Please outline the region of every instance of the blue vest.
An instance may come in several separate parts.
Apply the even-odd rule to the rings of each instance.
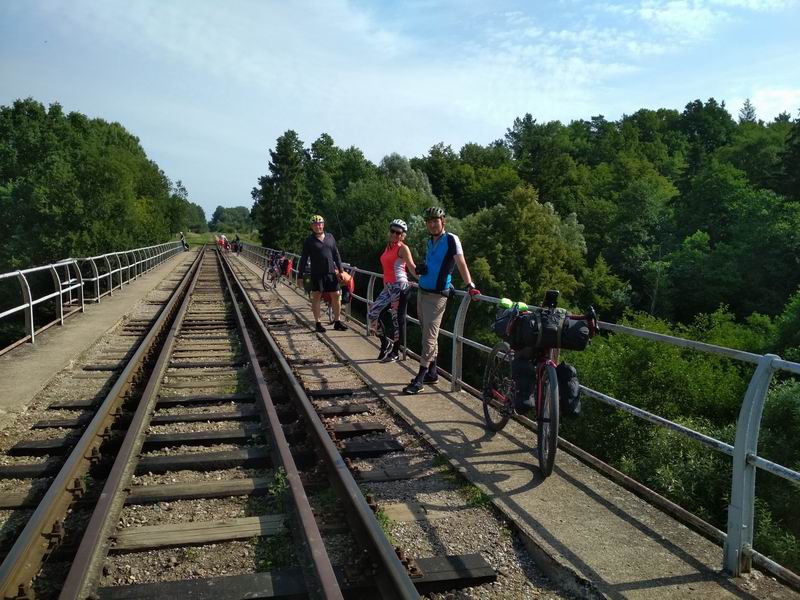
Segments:
[[[426,274],[421,276],[419,282],[420,288],[427,291],[440,292],[449,288],[451,284],[452,272],[455,265],[454,257],[456,253],[456,241],[452,234],[445,232],[435,243],[429,238],[427,242],[427,250],[425,260],[428,270]]]

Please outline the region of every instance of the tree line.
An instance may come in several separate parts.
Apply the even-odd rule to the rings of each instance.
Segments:
[[[147,157],[137,138],[121,125],[75,112],[65,113],[57,102],[46,108],[39,102],[28,98],[0,108],[0,272],[37,265],[68,257],[79,257],[163,242],[177,233],[206,222],[202,208],[190,202],[187,191],[180,181],[172,182],[156,164]]]
[[[266,171],[252,191],[252,217],[266,246],[297,251],[308,232],[308,216],[322,213],[346,261],[377,271],[389,221],[399,217],[410,223],[408,242],[416,256],[424,252],[425,231],[420,212],[432,203],[447,209],[447,228],[461,235],[475,282],[488,294],[536,301],[549,287],[561,289],[565,305],[578,308],[593,304],[607,320],[761,353],[772,352],[800,361],[800,121],[785,113],[766,123],[748,100],[735,118],[715,99],[691,101],[682,109],[643,109],[614,121],[599,115],[586,120],[538,122],[530,113],[514,120],[503,137],[487,145],[469,143],[456,150],[441,142],[422,156],[409,159],[392,153],[375,165],[357,147],[341,148],[325,132],[307,147],[294,130],[285,131],[270,150]],[[729,361],[622,336],[603,336],[585,352],[567,357],[578,366],[583,383],[732,443],[736,419],[752,369]],[[565,436],[724,529],[730,482],[730,461],[679,437],[588,400],[583,419],[565,424]],[[800,511],[796,487],[759,473],[756,548],[800,570]],[[769,394],[759,452],[794,469],[800,468],[800,390],[796,381],[778,379]],[[469,336],[492,345],[489,310],[471,309]],[[478,354],[464,364],[482,364]]]

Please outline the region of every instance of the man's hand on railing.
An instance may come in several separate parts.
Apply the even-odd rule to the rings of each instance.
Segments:
[[[479,289],[473,283],[469,283],[466,287],[467,293],[469,294],[471,301],[478,301],[478,297],[481,293]]]

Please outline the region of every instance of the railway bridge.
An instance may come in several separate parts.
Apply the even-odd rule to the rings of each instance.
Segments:
[[[469,316],[469,299],[459,296],[452,331],[442,331],[441,344],[451,344],[451,362],[439,382],[419,394],[405,397],[400,390],[416,371],[411,347],[404,362],[378,363],[375,339],[367,335],[357,307],[372,301],[380,275],[355,269],[365,292],[356,296],[348,321],[351,329],[314,334],[310,307],[294,276],[268,291],[261,284],[270,249],[246,245],[240,253],[186,252],[177,243],[75,260],[0,276],[20,286],[22,303],[1,307],[0,319],[24,315],[25,329],[0,354],[0,589],[5,597],[430,597],[500,598],[555,596],[588,598],[798,598],[798,576],[753,549],[754,480],[758,468],[787,479],[795,494],[800,474],[756,455],[762,404],[774,372],[800,374],[800,364],[606,323],[606,330],[690,348],[754,365],[754,374],[743,403],[733,446],[668,421],[595,390],[583,390],[587,402],[600,401],[728,455],[733,462],[729,521],[726,532],[712,526],[580,449],[560,439],[556,468],[546,480],[537,469],[535,426],[523,417],[514,420],[499,433],[489,433],[484,424],[479,393],[463,379],[463,365],[471,353],[489,351],[463,334]],[[320,557],[321,535],[330,540],[330,521],[301,536],[295,571],[266,567],[267,576],[225,575],[203,563],[202,549],[221,542],[273,535],[277,520],[265,516],[228,518],[224,524],[195,516],[179,525],[143,526],[126,507],[150,493],[160,512],[190,499],[270,495],[279,482],[299,498],[293,518],[301,523],[322,513],[315,490],[317,473],[303,471],[304,450],[314,450],[305,434],[286,433],[296,467],[283,467],[264,478],[236,475],[239,481],[225,481],[224,469],[273,464],[282,433],[256,434],[244,430],[261,413],[262,420],[286,431],[284,397],[295,393],[307,399],[298,410],[304,423],[316,418],[301,412],[311,407],[327,418],[362,413],[377,418],[324,424],[325,440],[315,443],[317,456],[330,454],[329,467],[344,478],[331,487],[355,506],[342,511],[370,560],[353,561],[351,556]],[[196,428],[195,423],[224,420],[242,424],[235,435],[250,436],[247,449],[195,455],[195,461],[221,480],[176,483],[170,474],[184,468],[170,450],[145,456],[146,449],[233,442],[233,429]],[[70,564],[67,517],[34,524],[46,501],[74,513],[81,503],[108,503],[93,543],[74,543],[85,564],[47,572],[47,563]],[[179,544],[197,545],[200,562],[206,566],[159,582],[157,570],[179,570],[190,551],[159,563],[127,561],[134,549],[162,552]],[[107,403],[126,424],[142,421],[139,435],[122,440],[116,424],[89,429]],[[492,531],[479,531],[486,522],[509,531],[511,553],[532,563],[519,577],[497,549],[506,543]],[[423,483],[446,472],[445,478],[470,499],[464,507],[431,493]],[[79,477],[63,478],[71,459],[54,460],[86,442]],[[357,525],[359,510],[376,514],[399,549],[374,532],[374,522]],[[145,371],[161,378],[128,373],[127,360],[141,353]],[[258,454],[254,436],[271,436],[273,458]],[[229,376],[237,369],[261,364],[245,385]],[[223,417],[195,407],[223,401]],[[22,550],[38,547],[43,566],[34,565]],[[92,411],[72,418],[65,411],[90,406]],[[270,376],[285,366],[287,374],[276,386]],[[77,529],[101,519],[98,507]],[[417,527],[426,543],[404,536]],[[53,306],[44,319],[35,312],[49,302]],[[106,491],[116,476],[123,491]],[[122,526],[139,525],[138,538]],[[436,532],[437,519],[451,524]],[[181,423],[181,429],[156,430]],[[420,448],[436,453],[432,460]]]

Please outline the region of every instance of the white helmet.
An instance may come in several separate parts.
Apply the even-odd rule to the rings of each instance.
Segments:
[[[402,232],[407,232],[408,228],[406,222],[401,219],[394,219],[390,224],[390,226],[396,226],[402,229],[404,231]]]

